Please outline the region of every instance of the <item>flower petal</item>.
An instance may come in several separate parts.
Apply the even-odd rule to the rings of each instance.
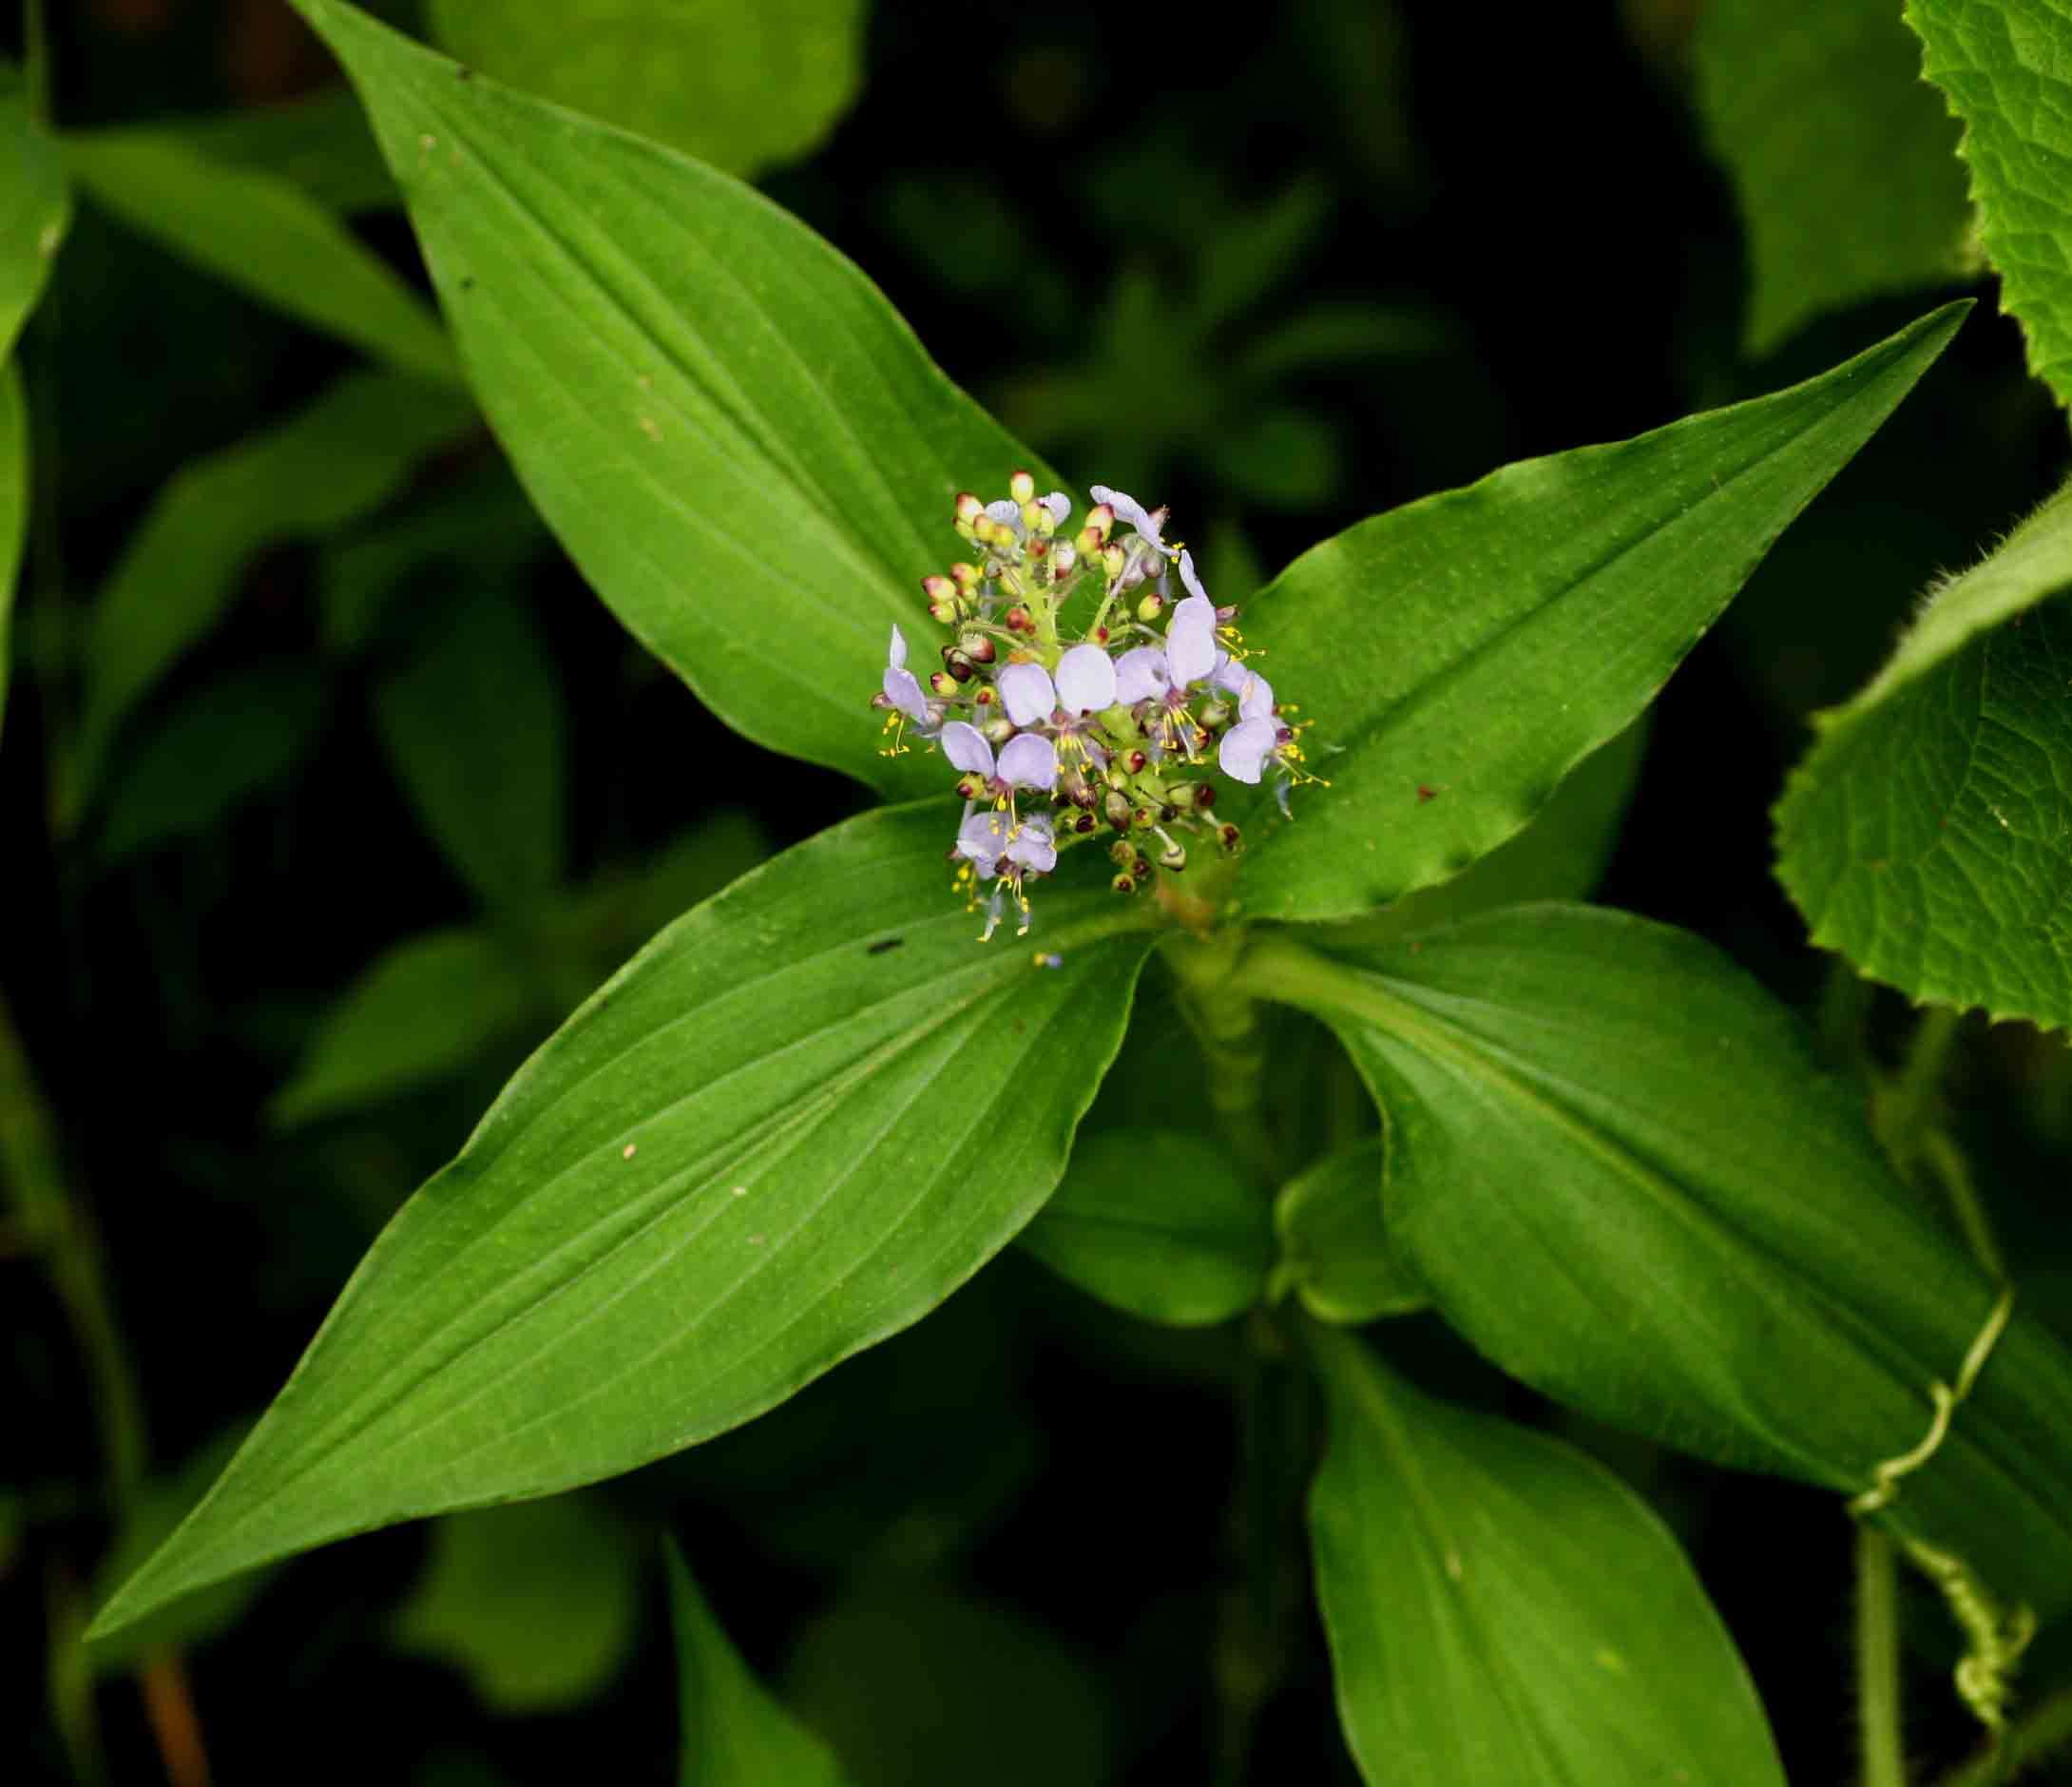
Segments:
[[[998,680],[998,689],[1009,718],[1017,726],[1028,726],[1049,718],[1058,703],[1050,676],[1042,665],[1031,663],[1019,663],[1004,666]]]
[[[1239,718],[1244,721],[1272,720],[1276,702],[1272,684],[1262,677],[1253,672],[1239,696]]]
[[[1050,739],[1039,733],[1023,733],[1008,741],[1000,754],[998,761],[998,776],[1011,786],[1027,787],[1046,791],[1054,787],[1058,773],[1056,748]]]
[[[1191,597],[1208,601],[1207,593],[1196,572],[1190,550],[1182,548],[1179,557],[1179,567],[1181,580]]]
[[[1035,873],[1047,874],[1055,868],[1057,856],[1050,821],[1042,816],[1028,816],[1012,832],[1005,853],[1009,859]]]
[[[904,667],[907,663],[908,647],[901,629],[895,624],[892,625],[889,654],[889,666],[894,668]]]
[[[1153,646],[1141,646],[1126,652],[1116,663],[1116,701],[1128,705],[1162,694],[1169,682],[1165,650]]]
[[[997,857],[1007,849],[1008,823],[1007,813],[990,808],[969,814],[960,825],[955,853],[976,864],[981,878],[991,876]]]
[[[1215,637],[1216,618],[1215,605],[1203,597],[1189,597],[1177,605],[1167,631],[1168,670],[1174,686],[1183,688],[1210,675],[1215,666],[1217,648]]]
[[[1163,546],[1159,528],[1148,512],[1130,495],[1095,484],[1090,490],[1097,503],[1104,503],[1113,509],[1119,520],[1128,523],[1138,534],[1155,546]]]
[[[1056,523],[1061,528],[1071,512],[1072,505],[1067,494],[1062,491],[1053,491],[1041,500],[1053,515]]]
[[[990,744],[977,728],[966,721],[950,721],[942,728],[940,742],[945,756],[954,767],[963,772],[991,777],[995,767],[994,754]]]
[[[1218,745],[1218,764],[1224,773],[1238,781],[1255,784],[1259,782],[1262,764],[1277,743],[1278,730],[1270,720],[1248,718],[1225,734]]]
[[[986,506],[986,514],[993,520],[1009,525],[1018,536],[1026,531],[1022,519],[1020,505],[1011,499],[1000,499]]]
[[[930,717],[927,702],[920,684],[912,673],[895,665],[888,667],[883,674],[882,686],[885,697],[892,704],[918,723],[926,723]]]
[[[1103,647],[1087,642],[1065,651],[1059,663],[1054,683],[1059,703],[1072,715],[1099,711],[1114,704],[1117,698],[1117,676],[1115,664]]]

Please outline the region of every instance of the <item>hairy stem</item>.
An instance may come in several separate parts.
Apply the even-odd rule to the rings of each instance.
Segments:
[[[1856,1601],[1855,1617],[1857,1711],[1863,1787],[1907,1787],[1903,1738],[1896,1558],[1892,1543],[1884,1532],[1864,1523],[1856,1530]]]

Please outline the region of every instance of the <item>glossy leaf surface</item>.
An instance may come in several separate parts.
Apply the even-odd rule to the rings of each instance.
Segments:
[[[1033,1216],[1061,1175],[1074,1128],[1118,1045],[1147,939],[1144,914],[1098,888],[1046,887],[1040,917],[1054,970],[1011,940],[985,946],[946,886],[944,811],[934,802],[858,817],[785,854],[666,930],[585,1006],[515,1077],[458,1158],[407,1203],[373,1248],[289,1383],[208,1500],[102,1615],[110,1628],[185,1589],[326,1540],[417,1515],[551,1491],[624,1470],[750,1419],[852,1353],[908,1325],[953,1291]]]
[[[1388,1152],[1385,1136],[1377,1135],[1329,1155],[1288,1182],[1276,1201],[1275,1221],[1282,1251],[1276,1284],[1293,1288],[1311,1314],[1325,1321],[1353,1325],[1427,1307],[1430,1297],[1390,1234],[1384,1217]]]
[[[681,1736],[679,1787],[764,1787],[765,1783],[784,1783],[786,1787],[838,1787],[844,1778],[833,1755],[790,1715],[746,1666],[691,1578],[679,1548],[672,1542],[665,1550],[677,1659]]]
[[[1778,533],[1852,455],[1947,344],[1967,307],[1948,306],[1815,379],[1766,397],[1690,417],[1634,440],[1510,465],[1466,490],[1443,493],[1370,519],[1305,552],[1246,608],[1246,628],[1273,652],[1275,687],[1317,723],[1303,737],[1311,766],[1333,785],[1298,794],[1295,822],[1262,830],[1246,862],[1239,899],[1254,915],[1312,920],[1350,917],[1454,874],[1519,831],[1579,761],[1631,723],[1738,588]]]
[[[1151,1320],[1183,1326],[1205,1325],[1228,1319],[1259,1301],[1273,1255],[1270,1206],[1221,1148],[1196,1131],[1132,1128],[1087,1134],[1077,1144],[1057,1192],[1021,1239],[1021,1244],[1058,1274],[1104,1302]]]
[[[1425,1396],[1348,1336],[1318,1335],[1315,1342],[1329,1398],[1329,1448],[1309,1502],[1318,1591],[1331,1647],[1341,1721],[1367,1781],[1681,1783],[1783,1787],[1784,1776],[1756,1694],[1725,1629],[1675,1541],[1647,1506],[1603,1467],[1552,1438]]]
[[[1868,299],[1946,283],[1963,275],[1972,214],[1956,151],[1959,132],[1935,91],[1921,81],[1920,46],[1889,0],[1716,0],[1703,9],[1695,45],[1700,110],[1716,152],[1733,181],[1748,241],[1752,279],[1743,336],[1752,355],[1767,355],[1813,317]]]
[[[1969,167],[1980,238],[2002,280],[2002,304],[2018,317],[2027,337],[2030,371],[2048,384],[2062,404],[2072,402],[2072,205],[2065,197],[2072,175],[2072,4],[2065,0],[1907,0],[1904,16],[1925,44],[1924,76],[1941,88],[1964,128],[1958,150]]]
[[[544,10],[527,0],[430,0],[429,16],[434,36],[453,56],[501,81],[744,176],[803,155],[816,145],[854,100],[860,86],[865,8],[861,0],[573,0]]]
[[[2072,490],[2057,495],[1984,562],[1938,589],[1885,670],[1852,702],[1818,717],[1816,745],[1794,774],[1777,812],[1778,874],[1821,946],[1837,950],[1859,970],[1918,998],[2059,1027],[2072,1026]]]
[[[1992,1309],[1994,1292],[1958,1240],[1899,1184],[1871,1142],[1856,1099],[1819,1072],[1797,1021],[1713,949],[1688,934],[1599,909],[1545,905],[1495,913],[1342,961],[1263,942],[1250,970],[1253,984],[1314,1009],[1336,1028],[1391,1117],[1389,1226],[1448,1319],[1503,1369],[1582,1411],[1729,1465],[1776,1471],[1853,1495],[1928,1431],[1930,1382],[1952,1380]],[[2029,1597],[2043,1612],[2072,1603],[2072,1355],[2020,1305],[1947,1440],[1883,1518],[1967,1559],[2002,1595]]]
[[[175,131],[126,128],[67,137],[63,145],[66,168],[98,206],[180,257],[284,312],[407,373],[438,382],[458,376],[451,345],[432,310],[403,279],[317,201],[273,172],[212,161]]]
[[[879,685],[893,622],[930,638],[918,580],[957,555],[950,503],[963,488],[990,492],[1030,456],[942,375],[873,285],[818,237],[734,180],[684,157],[474,77],[336,0],[298,0],[356,83],[408,203],[473,386],[532,499],[596,591],[630,630],[736,730],[770,747],[843,769],[883,790],[918,791],[941,782],[920,754],[885,759],[867,701]]]

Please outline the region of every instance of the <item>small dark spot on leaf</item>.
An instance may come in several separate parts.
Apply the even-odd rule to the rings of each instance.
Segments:
[[[461,278],[459,281],[460,289],[464,291],[469,291],[474,288],[476,281],[473,276],[468,275]]]
[[[904,938],[893,937],[877,940],[867,947],[867,954],[875,955],[885,953],[902,946]]]
[[[464,65],[456,67],[456,75],[458,79],[464,82],[472,80],[475,71]]]
[[[1416,787],[1416,797],[1419,803],[1423,804],[1436,797],[1440,791],[1430,785],[1420,783]]]

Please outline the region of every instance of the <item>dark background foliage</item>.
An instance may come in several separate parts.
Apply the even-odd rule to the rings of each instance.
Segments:
[[[1343,525],[1527,454],[1623,436],[1819,370],[1892,329],[1934,296],[1829,317],[1756,366],[1737,355],[1744,258],[1732,199],[1694,121],[1683,0],[1510,10],[1307,0],[1209,20],[1200,9],[879,6],[860,100],[818,153],[761,183],[874,277],[949,372],[1066,472],[1169,501],[1229,589]],[[717,815],[751,815],[755,831],[698,834],[710,883],[862,805],[854,786],[737,741],[626,638],[541,534],[493,576],[463,554],[385,596],[364,650],[325,648],[317,547],[269,549],[245,569],[231,615],[122,735],[114,778],[144,776],[180,705],[250,674],[320,691],[278,770],[131,851],[47,841],[48,740],[65,721],[77,615],[156,490],[180,466],[293,413],[350,358],[83,206],[27,352],[49,463],[0,770],[0,972],[100,1235],[160,1469],[170,1471],[265,1404],[383,1219],[445,1157],[531,1043],[662,916],[638,902],[552,935],[485,914],[411,801],[376,717],[378,687],[490,581],[543,638],[563,708],[570,886],[628,873]],[[1113,1780],[1352,1779],[1290,1531],[1314,1435],[1300,1390],[1224,1332],[1179,1336],[1125,1321],[1011,1254],[930,1320],[740,1433],[585,1495],[640,1569],[624,1658],[561,1710],[498,1712],[456,1665],[401,1648],[395,1618],[427,1562],[424,1528],[351,1541],[272,1574],[240,1622],[191,1646],[183,1662],[220,1780],[314,1772],[425,1783],[672,1777],[673,1686],[652,1534],[672,1530],[744,1652],[855,1751],[862,1780],[962,1779],[956,1733],[991,1731],[1007,1782],[1087,1757]],[[1794,528],[1660,701],[1640,788],[1601,898],[1704,932],[1815,1018],[1867,1004],[1873,1037],[1896,1034],[1905,1014],[1834,982],[1769,877],[1768,813],[1813,710],[1863,680],[1929,576],[1966,562],[2062,472],[2062,421],[2023,370],[2012,325],[1981,313],[1894,420]],[[1794,1779],[1847,1770],[1847,1520],[1831,1497],[1708,1470],[1538,1406],[1421,1317],[1394,1349],[1455,1393],[1560,1426],[1646,1488],[1679,1532],[1749,1660]],[[25,1743],[30,1778],[63,1772],[42,1691],[49,1610],[84,1594],[109,1531],[85,1378],[34,1260],[0,1257],[8,1444],[0,1448],[0,1750]],[[336,78],[281,0],[86,0],[53,10],[57,122],[81,126],[281,102]],[[460,1069],[304,1124],[272,1112],[324,1014],[359,971],[408,937],[487,925],[531,1001]],[[2064,1050],[2007,1026],[1968,1036],[1961,1071],[1983,1172],[2044,1297],[2072,1272],[2029,1185],[2062,1188],[2072,1110]],[[1919,1753],[1960,1755],[1969,1734],[1941,1682],[1951,1641],[1926,1597],[1912,1610]],[[1356,317],[1358,354],[1275,375],[1254,357],[1309,306]],[[111,1778],[147,1780],[160,1769],[138,1692],[117,1673],[97,1693]],[[497,471],[486,435],[427,466],[389,513],[408,514]],[[1237,1432],[1228,1390],[1242,1370],[1270,1374],[1271,1431]],[[1227,1765],[1229,1707],[1264,1701],[1248,1775]],[[360,226],[398,266],[420,278],[399,212]]]

